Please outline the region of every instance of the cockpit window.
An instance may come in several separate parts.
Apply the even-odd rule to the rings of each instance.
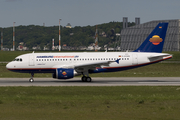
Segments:
[[[16,58],[12,61],[18,61],[22,62],[22,58]]]

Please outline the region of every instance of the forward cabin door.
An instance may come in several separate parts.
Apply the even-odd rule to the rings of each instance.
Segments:
[[[34,55],[30,55],[29,58],[29,66],[34,66]]]
[[[133,54],[132,64],[134,65],[138,64],[138,55],[137,54]]]

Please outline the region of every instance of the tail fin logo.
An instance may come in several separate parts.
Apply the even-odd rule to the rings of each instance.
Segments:
[[[158,45],[159,45],[161,41],[162,42],[164,40],[157,35],[154,35],[153,37],[148,40],[151,42],[153,43],[151,44]]]

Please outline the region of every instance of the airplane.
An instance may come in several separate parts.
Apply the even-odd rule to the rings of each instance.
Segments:
[[[73,78],[73,77],[78,75],[82,75],[81,81],[86,82],[91,82],[92,78],[88,75],[94,73],[109,72],[113,72],[126,70],[135,68],[148,65],[155,63],[172,58],[172,55],[166,53],[162,53],[165,38],[168,25],[168,23],[159,23],[154,29],[140,46],[140,47],[135,50],[131,52],[80,52],[64,53],[60,52],[44,53],[30,53],[21,55],[15,58],[14,61],[9,62],[6,66],[7,69],[11,71],[23,73],[30,73],[31,75],[29,82],[34,82],[34,73],[52,73],[52,77],[58,79],[68,79]]]

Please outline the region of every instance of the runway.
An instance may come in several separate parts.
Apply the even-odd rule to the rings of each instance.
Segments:
[[[180,77],[108,77],[102,78],[98,77],[96,78],[92,78],[92,82],[83,82],[82,83],[81,78],[75,78],[67,80],[61,80],[50,78],[34,78],[35,81],[32,83],[29,82],[29,78],[0,78],[0,86],[180,86]]]

